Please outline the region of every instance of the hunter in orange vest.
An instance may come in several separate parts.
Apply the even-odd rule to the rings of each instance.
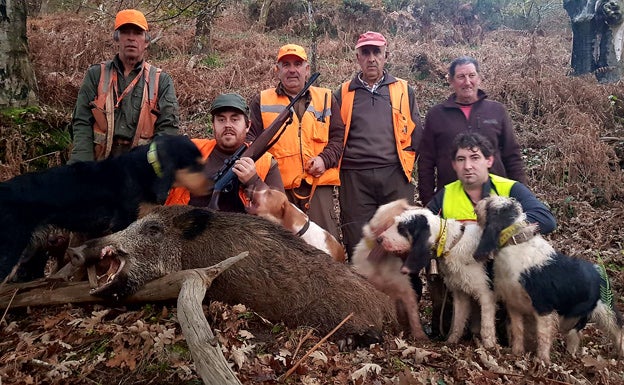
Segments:
[[[127,9],[119,12],[116,17],[113,38],[118,45],[119,50],[115,58],[90,67],[87,72],[79,92],[72,120],[74,144],[69,162],[99,160],[125,152],[138,145],[149,143],[155,134],[177,134],[179,121],[177,99],[171,77],[160,69],[145,62],[144,55],[149,43],[148,25],[144,15],[137,10]]]
[[[345,145],[340,167],[340,203],[343,238],[349,257],[361,237],[362,226],[370,220],[378,207],[397,199],[404,198],[413,204],[415,200],[415,186],[411,183],[416,153],[422,134],[422,129],[414,90],[403,80],[390,75],[384,68],[387,57],[387,43],[385,37],[378,32],[368,31],[360,36],[356,44],[356,57],[360,70],[353,79],[342,84],[334,94],[339,105],[345,126]]]
[[[199,149],[206,163],[204,169],[205,175],[214,176],[235,151],[245,144],[245,139],[250,127],[250,123],[248,115],[249,110],[246,102],[239,94],[221,94],[214,101],[211,106],[214,139],[192,139]],[[221,194],[219,201],[219,209],[222,211],[245,212],[245,205],[249,202],[246,191],[260,190],[268,188],[274,189],[284,192],[281,176],[276,162],[269,153],[266,153],[254,163],[251,158],[243,157],[236,161],[232,169],[238,178],[239,188],[231,193]],[[200,196],[191,196],[187,189],[175,187],[170,192],[165,205],[188,204],[196,206],[208,206],[212,195]]]
[[[338,164],[343,151],[344,127],[341,117],[331,90],[312,86],[302,98],[295,104],[291,122],[282,135],[269,151],[277,161],[289,201],[308,214],[310,219],[339,239],[338,222],[333,205],[335,187],[339,185]],[[275,71],[280,81],[277,87],[264,90],[251,102],[251,115],[252,127],[248,136],[249,141],[255,139],[272,123],[280,112],[290,103],[290,99],[302,90],[310,73],[307,55],[303,47],[293,44],[288,44],[281,47],[278,53]]]

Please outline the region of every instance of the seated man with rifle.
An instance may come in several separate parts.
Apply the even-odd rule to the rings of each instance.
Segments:
[[[244,154],[249,148],[245,142],[246,135],[250,128],[249,111],[247,104],[243,97],[234,93],[218,95],[211,106],[214,139],[192,139],[200,150],[205,160],[204,172],[215,179],[216,183],[223,186],[216,186],[210,195],[201,197],[191,196],[188,190],[178,187],[172,188],[165,205],[188,204],[196,206],[213,206],[210,208],[233,212],[245,212],[246,190],[271,188],[284,192],[281,176],[276,162],[269,153]]]

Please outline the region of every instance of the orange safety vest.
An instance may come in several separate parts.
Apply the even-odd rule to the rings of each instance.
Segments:
[[[416,156],[415,151],[404,150],[411,146],[411,137],[416,125],[412,119],[409,105],[408,86],[407,81],[398,78],[397,81],[388,85],[393,115],[394,136],[397,148],[397,152],[404,172],[408,180],[412,180],[412,173]],[[345,127],[345,133],[344,140],[346,144],[350,127],[354,101],[355,91],[349,91],[349,81],[342,84],[341,95],[342,100],[341,109],[341,114]]]
[[[109,156],[112,148],[114,132],[114,113],[115,107],[113,87],[117,86],[117,72],[113,67],[112,60],[100,63],[101,69],[96,98],[90,103],[94,121],[93,129],[94,135],[94,155],[96,160],[100,160]],[[162,70],[143,61],[142,72],[138,74],[129,86],[130,90],[134,87],[142,75],[145,79],[140,113],[136,131],[132,143],[132,147],[150,142],[153,137],[155,125],[158,115],[158,84]]]
[[[277,161],[285,189],[291,189],[299,187],[303,177],[309,185],[313,185],[313,177],[304,172],[304,168],[307,161],[321,153],[328,143],[331,112],[331,104],[332,94],[330,89],[315,87],[310,87],[309,92],[311,96],[311,100],[300,122],[297,114],[293,114],[293,122],[288,126],[278,142],[273,145],[269,151]],[[278,115],[291,102],[286,95],[278,95],[275,89],[268,89],[260,92],[260,105],[263,125],[266,130]],[[338,167],[328,169],[317,180],[316,185],[340,185]]]
[[[165,205],[187,205],[190,200],[190,193],[185,187],[175,187],[170,190]],[[255,162],[257,175],[264,181],[267,175],[270,170],[272,158],[270,154],[266,153]],[[192,140],[200,151],[204,160],[208,158],[216,145],[216,139],[192,139]],[[239,196],[244,205],[249,203],[249,199],[246,195],[242,186],[239,190]]]

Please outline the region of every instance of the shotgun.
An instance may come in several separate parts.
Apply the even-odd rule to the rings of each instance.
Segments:
[[[255,162],[274,145],[292,122],[293,108],[297,102],[306,92],[309,88],[318,78],[320,74],[317,72],[312,75],[301,90],[279,114],[276,118],[249,146],[243,145],[226,161],[222,167],[213,178],[214,184],[212,195],[208,208],[218,210],[219,206],[218,201],[222,192],[226,193],[238,190],[238,180],[232,169],[235,162],[242,157],[249,157]]]

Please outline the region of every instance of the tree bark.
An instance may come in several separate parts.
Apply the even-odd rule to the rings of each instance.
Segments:
[[[270,7],[271,7],[273,0],[261,0],[260,3],[261,4],[259,17],[258,22],[258,27],[261,32],[265,31]]]
[[[198,15],[196,19],[195,34],[193,45],[192,54],[210,54],[212,50],[211,37],[212,17],[213,16],[206,11],[201,11]]]
[[[26,9],[27,5],[25,0],[18,0],[12,1],[0,0],[0,108],[15,107],[24,107],[37,104],[36,85],[34,73],[28,57],[28,44],[26,32]]]

